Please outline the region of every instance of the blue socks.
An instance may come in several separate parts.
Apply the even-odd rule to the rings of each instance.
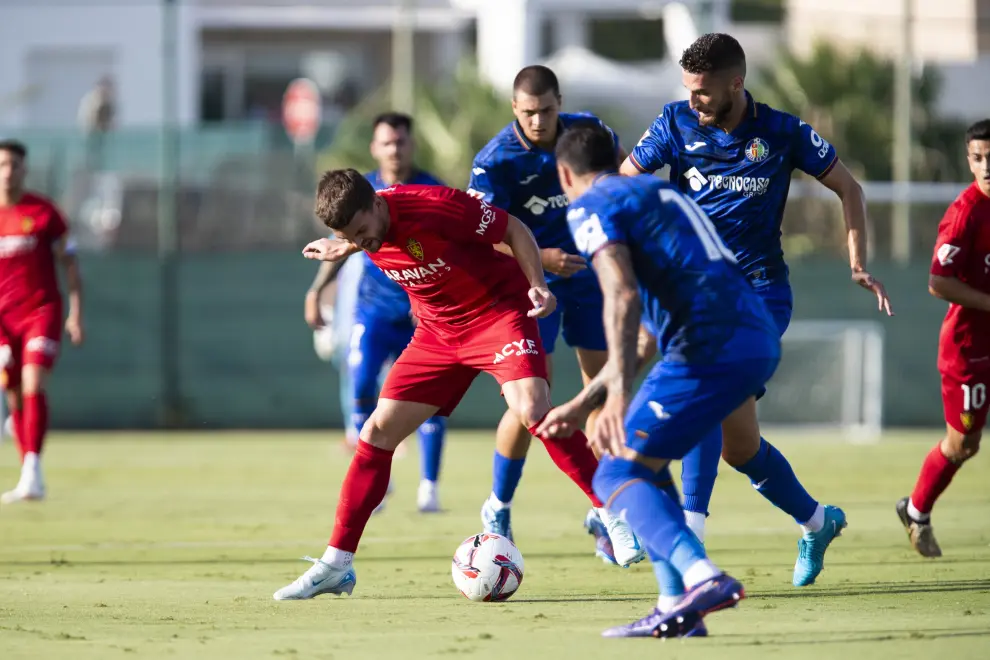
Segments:
[[[504,503],[511,502],[522,475],[525,458],[517,459],[510,459],[503,456],[496,451],[494,455],[493,466],[493,493],[497,499]]]
[[[682,459],[682,484],[684,496],[684,510],[708,515],[708,509],[717,476],[722,447],[722,438],[720,426],[716,427]]]
[[[438,481],[444,443],[446,419],[442,417],[436,416],[430,418],[420,426],[418,434],[420,446],[421,464],[421,478],[433,482]]]
[[[655,474],[648,468],[640,463],[604,455],[595,474],[594,485],[596,495],[607,504],[610,511],[622,515],[649,550],[651,558],[667,561],[680,576],[698,561],[707,560],[704,548],[692,531],[687,527],[681,507],[656,481],[669,481],[669,470],[662,470],[660,474]],[[666,568],[658,575],[658,581],[662,577],[668,588],[675,588],[674,582]]]
[[[804,524],[813,516],[819,503],[811,497],[798,480],[786,458],[774,447],[762,438],[760,448],[756,455],[745,464],[735,469],[749,477],[754,486],[767,500],[793,517],[798,524]]]

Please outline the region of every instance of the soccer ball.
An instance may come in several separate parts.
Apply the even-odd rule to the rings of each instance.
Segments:
[[[516,546],[507,538],[494,534],[483,533],[466,538],[460,545],[454,555],[452,563],[452,576],[455,585],[462,594],[471,601],[495,602],[507,600],[517,591],[523,579],[524,563],[522,555]]]

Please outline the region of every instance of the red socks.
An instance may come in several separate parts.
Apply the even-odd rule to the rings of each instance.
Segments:
[[[926,514],[930,513],[936,501],[945,490],[958,470],[960,466],[953,463],[941,453],[940,442],[930,451],[926,457],[914,489],[911,495],[910,501],[919,512]]]
[[[592,480],[598,465],[598,461],[588,444],[585,434],[580,429],[571,436],[564,438],[556,438],[537,435],[536,430],[540,422],[529,429],[530,433],[540,439],[544,444],[552,460],[558,468],[574,481],[589,498],[595,507],[599,508],[604,505],[593,492]]]
[[[23,399],[22,420],[23,438],[21,446],[24,453],[36,453],[40,456],[48,426],[48,411],[46,394],[41,392],[36,394],[24,394]]]
[[[382,502],[388,487],[393,451],[378,448],[360,440],[355,449],[355,453],[342,485],[336,511],[335,525],[328,546],[347,552],[355,552],[366,525],[374,509]]]

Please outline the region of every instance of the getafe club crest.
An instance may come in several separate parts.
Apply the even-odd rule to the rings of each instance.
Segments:
[[[425,254],[422,245],[417,240],[410,238],[407,243],[407,249],[411,256],[412,256],[419,261],[423,261]]]
[[[753,138],[747,145],[745,149],[745,154],[748,160],[752,162],[760,162],[766,159],[769,155],[770,150],[766,142],[759,138]]]

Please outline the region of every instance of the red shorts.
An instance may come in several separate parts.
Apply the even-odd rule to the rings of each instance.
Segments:
[[[946,423],[961,433],[965,434],[980,430],[984,427],[990,407],[987,400],[987,392],[990,385],[990,371],[977,374],[954,374],[942,373],[942,397]]]
[[[60,305],[47,305],[38,308],[24,315],[7,314],[0,316],[0,385],[3,389],[19,387],[21,380],[21,370],[24,365],[38,365],[47,370],[53,367],[58,355],[62,333],[62,317]]]
[[[507,312],[497,315],[481,317],[470,327],[458,332],[452,332],[445,325],[443,337],[426,323],[419,324],[410,343],[403,351],[387,375],[380,398],[428,404],[439,407],[438,415],[449,417],[479,373],[486,372],[492,375],[500,385],[525,378],[547,378],[547,357],[541,344],[537,321],[522,312]]]

